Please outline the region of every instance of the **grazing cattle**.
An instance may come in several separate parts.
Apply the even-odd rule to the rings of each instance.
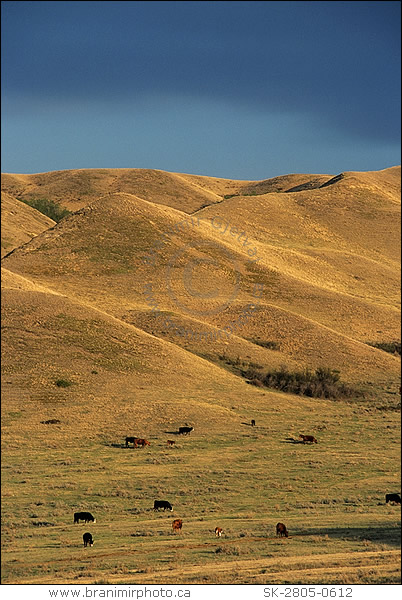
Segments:
[[[223,529],[219,527],[216,527],[215,529],[215,533],[216,537],[221,537],[223,532]]]
[[[256,424],[254,419],[252,419],[251,422],[251,426],[253,426],[254,428],[255,424]]]
[[[179,429],[178,433],[180,434],[184,434],[186,435],[190,433],[194,430],[194,428],[189,426],[181,426],[183,427],[179,427]]]
[[[175,441],[173,440],[167,440],[167,445],[169,446],[173,446],[175,445]]]
[[[148,445],[149,446],[150,446],[150,442],[148,440],[144,439],[135,438],[134,443],[134,447],[136,448],[139,446],[144,447]]]
[[[390,493],[392,494],[386,494],[386,503],[393,502],[391,503],[401,504],[401,499],[400,495],[395,493]]]
[[[60,420],[56,419],[48,419],[50,420],[42,421],[40,422],[43,424],[60,424],[61,422]]]
[[[79,522],[79,520],[82,520],[86,522],[92,522],[96,523],[96,520],[91,513],[87,512],[76,512],[78,513],[74,513],[74,524]]]
[[[128,447],[129,443],[135,444],[135,440],[138,438],[134,437],[126,437],[125,439],[125,443],[126,447]]]
[[[154,503],[154,510],[158,510],[163,508],[164,510],[168,510],[173,511],[173,507],[172,506],[168,501],[163,501],[155,500]]]
[[[309,442],[312,443],[318,443],[316,438],[314,436],[310,435],[305,435],[301,434],[298,436],[302,439],[303,443]]]
[[[276,532],[277,536],[284,537],[282,536],[288,537],[288,532],[284,523],[278,523],[276,526]]]
[[[91,546],[94,544],[92,536],[89,532],[87,532],[83,534],[83,537],[84,547]]]
[[[175,519],[172,524],[173,532],[179,531],[180,532],[182,528],[182,524],[183,524],[181,519]]]

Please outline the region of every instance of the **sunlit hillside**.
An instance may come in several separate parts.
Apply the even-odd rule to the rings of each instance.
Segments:
[[[99,169],[2,176],[3,464],[3,583],[265,583],[397,583],[399,579],[399,507],[384,503],[386,492],[400,493],[399,428],[400,390],[400,166],[381,171],[332,175],[293,174],[260,181],[238,181],[141,169]],[[330,394],[314,397],[303,383],[297,393],[273,385],[272,372],[287,373],[293,380],[314,372],[335,377]],[[42,197],[72,212],[58,223],[25,203]],[[97,524],[73,525],[75,510],[96,512]],[[126,435],[149,439],[152,445],[138,450],[124,445]],[[154,499],[172,500],[174,514],[153,512]],[[276,522],[285,521],[291,534],[288,539],[275,538]],[[91,531],[96,542],[93,548],[82,548],[82,532]],[[183,533],[173,538],[171,520],[183,518]],[[318,444],[302,444],[299,434],[314,434]],[[182,424],[195,427],[190,436],[177,435]],[[218,524],[224,528],[224,537],[216,540],[213,531]],[[177,443],[168,449],[167,438]]]

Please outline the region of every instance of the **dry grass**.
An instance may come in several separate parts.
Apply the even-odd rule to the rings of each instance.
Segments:
[[[142,170],[123,169],[4,176],[4,188],[13,198],[39,193],[79,211],[45,232],[32,231],[33,240],[3,260],[3,583],[343,583],[395,583],[399,582],[400,507],[385,505],[385,493],[400,491],[400,423],[398,419],[400,358],[366,344],[398,340],[398,168],[376,173],[348,174],[320,188],[330,177],[294,175],[261,182],[242,182]],[[181,311],[166,292],[164,269],[177,251],[194,241],[210,243],[208,256],[220,264],[221,273],[206,269],[202,276],[211,288],[221,280],[229,290],[231,271],[226,252],[237,259],[242,279],[238,297],[223,313],[201,317]],[[342,381],[361,387],[365,397],[335,401],[298,397],[249,385],[230,368],[236,360],[268,369],[340,369]],[[238,240],[213,230],[208,221],[214,214],[247,232],[258,249],[259,265],[251,267]],[[256,313],[227,340],[205,338],[239,317],[251,299],[255,282],[264,284],[264,295]],[[180,233],[159,252],[154,266],[142,260],[165,231],[196,210],[201,226]],[[144,299],[144,282],[150,282],[161,309],[179,326],[205,335],[188,339],[167,328]],[[86,509],[96,516],[97,524],[73,525],[73,512]],[[152,445],[143,449],[125,448],[126,435],[148,438]],[[155,498],[172,502],[174,513],[153,512]],[[25,241],[10,211],[6,215],[17,245]],[[286,524],[291,537],[277,540],[274,527],[279,520]],[[315,435],[319,444],[297,444],[299,434]],[[82,532],[91,531],[96,545],[83,549]],[[182,533],[174,535],[170,524],[175,517],[184,520]],[[188,437],[175,434],[185,422],[195,427]],[[252,341],[274,340],[279,346],[268,348]],[[214,527],[223,527],[224,537],[215,539]],[[199,250],[192,248],[187,259],[198,259]],[[178,282],[187,263],[177,265]],[[173,449],[166,446],[167,438],[177,441]]]
[[[2,221],[1,232],[1,255],[2,257],[9,252],[27,242],[37,235],[55,225],[54,221],[31,207],[15,199],[5,192],[2,192],[1,199],[1,217]]]
[[[231,411],[232,420],[217,418],[218,405],[208,412],[201,390],[193,396],[192,420],[197,428],[189,437],[177,437],[177,448],[167,449],[166,441],[183,421],[174,412],[180,399],[167,389],[162,392],[165,420],[139,415],[136,406],[160,406],[161,392],[150,385],[141,396],[128,402],[121,397],[108,406],[107,390],[92,401],[74,397],[57,411],[33,403],[24,410],[18,401],[9,404],[4,416],[3,505],[3,583],[94,582],[101,579],[114,583],[249,583],[264,582],[263,570],[278,583],[395,582],[398,575],[399,507],[385,505],[384,492],[399,489],[399,423],[395,413],[366,412],[326,401],[304,401],[288,396],[263,395],[259,390],[244,389],[242,405]],[[129,433],[144,435],[152,442],[147,449],[124,448],[124,436]],[[73,525],[73,513],[77,510],[89,510],[97,517],[97,524]],[[317,434],[318,445],[294,444],[288,439],[306,431]],[[153,499],[168,499],[173,505],[174,513],[153,512]],[[274,527],[278,521],[286,522],[291,537],[277,540]],[[83,550],[82,533],[90,530],[96,545]],[[174,518],[183,519],[183,532],[179,535],[172,534],[171,523]],[[60,416],[62,425],[46,425],[39,423],[50,414]],[[240,396],[236,378],[224,396]],[[216,540],[214,530],[217,525],[224,528],[224,537]],[[247,424],[252,414],[258,425],[253,429]],[[52,523],[38,528],[38,522]]]

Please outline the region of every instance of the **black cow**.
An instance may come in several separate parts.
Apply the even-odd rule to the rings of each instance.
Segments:
[[[126,437],[125,440],[125,444],[127,448],[129,444],[130,443],[135,444],[136,439],[139,439],[135,437]]]
[[[288,537],[288,532],[286,527],[285,524],[282,523],[278,523],[276,526],[276,532],[277,536],[284,537],[282,536]]]
[[[401,499],[400,495],[395,493],[390,493],[392,494],[386,494],[386,503],[393,502],[391,503],[401,504]]]
[[[96,523],[96,520],[91,513],[87,512],[76,512],[78,513],[74,513],[74,524],[79,523],[80,519],[86,522],[92,522]]]
[[[93,546],[94,543],[93,540],[91,533],[87,532],[83,534],[83,537],[84,547],[91,546]]]
[[[179,429],[178,433],[181,434],[186,434],[186,435],[192,432],[194,429],[193,427],[185,426],[181,426],[183,427],[179,427]]]
[[[158,510],[163,508],[164,510],[168,510],[173,511],[173,507],[172,506],[168,501],[161,501],[155,500],[154,503],[154,510]]]
[[[254,419],[252,419],[251,422],[251,426],[253,426],[253,428],[256,424]]]

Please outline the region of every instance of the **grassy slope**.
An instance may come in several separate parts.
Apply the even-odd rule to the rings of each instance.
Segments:
[[[201,211],[199,225],[189,227],[179,235],[173,235],[162,250],[158,250],[154,264],[144,264],[144,257],[168,229],[188,217],[169,207],[158,206],[131,195],[119,193],[104,197],[65,220],[50,232],[43,234],[5,260],[6,267],[50,288],[138,325],[146,330],[163,336],[163,322],[152,318],[144,290],[144,284],[151,284],[158,305],[162,310],[172,313],[177,324],[196,318],[201,304],[188,306],[196,311],[185,315],[167,294],[165,268],[179,248],[207,242],[205,253],[225,267],[228,275],[224,280],[220,271],[206,270],[202,276],[213,287],[218,284],[224,293],[230,294],[231,270],[235,261],[241,274],[240,294],[225,312],[201,318],[202,327],[223,328],[236,320],[253,297],[253,283],[264,284],[264,294],[259,307],[245,325],[236,327],[236,334],[241,337],[274,340],[280,343],[280,353],[276,355],[276,362],[295,362],[315,368],[323,364],[338,369],[350,379],[373,382],[383,386],[388,377],[399,378],[399,359],[361,343],[369,341],[391,341],[399,335],[399,313],[397,305],[398,272],[395,252],[384,248],[382,268],[370,258],[369,237],[359,236],[359,247],[348,246],[342,235],[344,230],[335,217],[331,239],[325,232],[317,242],[321,254],[314,260],[308,260],[309,243],[299,225],[303,220],[298,211],[299,193],[295,194],[273,194],[250,199],[242,206],[242,197],[230,199]],[[227,219],[240,231],[243,220],[248,231],[252,212],[255,223],[255,245],[261,258],[260,266],[251,267],[244,249],[235,237],[223,236],[210,225],[210,213],[222,220]],[[188,261],[201,256],[196,248],[189,247],[174,272],[177,295],[184,295],[182,279]],[[299,231],[298,248],[289,236],[281,243],[278,228],[282,222],[289,222],[292,231]],[[274,202],[274,195],[277,201],[274,217],[263,231],[265,209]],[[250,348],[252,361],[257,351],[262,365],[271,364],[272,354],[267,352],[263,361],[260,350]],[[388,209],[389,227],[397,226],[396,213]],[[336,247],[338,255],[334,266],[325,257]],[[203,342],[192,349],[199,354],[209,351]],[[183,341],[176,335],[167,338],[180,346]],[[228,347],[231,357],[238,350]],[[335,206],[337,198],[333,193],[332,201]]]
[[[227,195],[237,195],[243,192],[251,195],[270,192],[287,191],[297,186],[316,186],[329,180],[331,176],[297,174],[282,176],[260,182],[231,180],[204,176],[199,176],[144,169],[80,169],[27,175],[17,174],[2,174],[2,190],[18,198],[48,197],[71,210],[77,210],[96,200],[103,194],[119,192],[133,194],[150,201],[175,208],[190,213],[204,205],[219,202]]]
[[[32,238],[55,225],[55,222],[35,209],[14,198],[5,192],[3,192],[1,198],[1,218],[2,222],[1,235],[1,255],[2,257],[7,253],[31,240]]]
[[[182,212],[126,194],[112,194],[73,215],[3,261],[3,471],[3,583],[267,583],[397,583],[399,579],[399,508],[383,504],[385,492],[399,491],[399,420],[396,412],[377,408],[395,404],[399,359],[361,343],[373,339],[393,339],[396,331],[396,249],[394,237],[396,181],[394,170],[370,174],[346,174],[343,180],[320,190],[233,197],[200,211],[203,223],[197,231],[196,240],[216,240],[238,258],[243,275],[240,297],[227,314],[200,320],[179,312],[166,296],[162,271],[173,251],[194,238],[194,232],[180,235],[159,256],[155,268],[144,266],[139,256],[170,226],[183,219]],[[320,364],[340,367],[350,381],[374,382],[372,397],[363,404],[306,399],[254,388],[222,368],[221,352],[270,366]],[[151,280],[163,309],[174,314],[176,321],[206,330],[225,325],[250,299],[250,277],[238,242],[212,231],[207,219],[211,212],[251,230],[264,264],[255,274],[269,289],[256,317],[233,336],[229,343],[190,343],[164,330],[143,299],[142,282]],[[216,194],[240,193],[245,181],[225,189],[226,181],[177,175],[164,197],[172,197],[181,177]],[[144,450],[125,449],[122,442],[127,434],[147,437],[152,445]],[[97,524],[73,526],[72,515],[75,510],[89,510],[97,516]],[[155,498],[168,499],[175,505],[173,514],[155,514],[151,508]],[[280,340],[280,351],[269,351],[250,342],[249,338]],[[274,539],[275,523],[285,521],[292,536],[286,540]],[[314,433],[320,442],[312,446],[292,442],[301,433]],[[196,425],[192,436],[180,437],[173,433],[186,422]],[[82,532],[91,530],[96,546],[83,550]],[[171,520],[183,518],[183,534],[172,536]],[[216,541],[212,530],[218,525],[224,528],[225,537]],[[54,382],[61,377],[73,383],[69,388],[58,388]],[[302,185],[305,180],[293,175],[289,186]],[[48,426],[40,421],[56,418],[62,423]],[[355,273],[360,276],[366,264],[365,280],[352,280]],[[168,438],[176,440],[177,448],[166,448]],[[13,176],[21,180],[40,176]],[[257,428],[247,425],[256,418]]]
[[[59,203],[70,210],[77,210],[98,199],[101,195],[119,192],[137,195],[144,199],[158,204],[167,205],[188,212],[192,212],[204,205],[219,201],[223,198],[209,184],[202,186],[196,181],[181,175],[162,171],[143,169],[83,169],[81,170],[59,171],[29,175],[3,174],[2,179],[2,190],[18,198],[47,197]],[[225,190],[223,194],[235,191],[245,182],[233,182],[229,180],[215,180],[219,183],[219,191]],[[214,179],[205,177],[206,182]]]

